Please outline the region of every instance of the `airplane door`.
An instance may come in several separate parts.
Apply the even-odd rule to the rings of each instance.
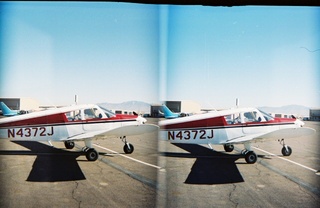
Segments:
[[[247,112],[241,113],[241,121],[243,124],[242,129],[243,133],[247,135],[248,134],[255,134],[263,132],[264,128],[263,127],[263,123],[261,119],[259,119],[257,112],[253,111],[249,111],[251,112]]]
[[[242,128],[242,132],[247,135],[248,134],[255,134],[260,132],[261,130],[261,126],[255,124],[258,122],[255,117],[254,112],[250,112],[252,111],[248,112],[241,113],[241,123],[243,123]]]
[[[106,128],[104,123],[100,122],[101,118],[99,115],[100,113],[101,112],[97,110],[99,109],[93,108],[88,108],[83,110],[82,109],[83,122],[82,127],[84,131],[92,131],[101,130]]]

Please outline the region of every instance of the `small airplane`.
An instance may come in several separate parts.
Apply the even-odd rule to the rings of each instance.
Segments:
[[[281,152],[285,156],[291,155],[292,149],[284,143],[284,139],[288,138],[314,134],[315,130],[307,127],[303,127],[304,123],[298,119],[292,118],[275,118],[264,112],[255,108],[237,108],[228,110],[214,111],[203,114],[192,115],[192,116],[170,120],[163,120],[159,122],[160,129],[159,138],[175,143],[204,144],[208,144],[211,149],[213,149],[211,145],[223,145],[226,152],[232,152],[234,148],[234,144],[244,144],[245,149],[242,152],[247,163],[252,164],[257,161],[257,156],[254,151],[251,150],[251,143],[271,139],[277,139],[283,147]]]
[[[136,115],[131,115],[115,114],[105,108],[92,104],[86,105],[77,105],[57,108],[13,117],[9,117],[0,119],[0,138],[16,141],[47,141],[52,146],[51,141],[59,141],[64,142],[66,149],[72,149],[75,145],[75,141],[85,141],[85,146],[82,151],[86,153],[86,158],[90,161],[94,161],[98,159],[98,153],[92,146],[92,140],[101,139],[105,139],[113,137],[119,137],[125,144],[123,149],[126,154],[131,154],[134,150],[134,146],[126,141],[126,136],[137,135],[154,131],[159,129],[158,125],[146,124],[146,119]]]
[[[162,105],[162,110],[164,111],[159,113],[162,114],[163,114],[166,119],[170,119],[182,117],[189,116],[189,114],[185,113],[175,113],[170,110],[166,105]]]
[[[4,102],[0,102],[0,108],[2,111],[3,116],[14,116],[28,113],[27,111],[21,110],[22,111],[17,110],[13,110],[8,107]]]

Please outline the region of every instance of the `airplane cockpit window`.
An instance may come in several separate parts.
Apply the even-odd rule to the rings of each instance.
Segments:
[[[256,110],[251,112],[246,112],[242,115],[244,115],[244,122],[266,122],[272,120],[274,120],[274,118],[270,115],[260,110]]]
[[[102,115],[97,108],[88,108],[90,109],[85,109],[84,112],[85,119],[91,119],[102,118]]]
[[[262,118],[258,117],[257,112],[245,112],[244,115],[244,122],[258,122],[262,120],[260,119]]]
[[[114,117],[116,115],[114,113],[107,109],[100,106],[99,106],[108,118]]]

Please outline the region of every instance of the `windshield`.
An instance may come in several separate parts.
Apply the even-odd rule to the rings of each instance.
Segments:
[[[269,114],[259,109],[260,112],[264,117],[266,121],[274,120],[274,118]]]
[[[113,112],[103,107],[99,106],[106,115],[108,118],[114,117],[115,115]]]

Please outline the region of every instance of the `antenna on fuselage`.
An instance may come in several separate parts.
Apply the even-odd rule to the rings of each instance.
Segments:
[[[79,96],[75,95],[75,102],[76,106],[78,102],[78,97]]]
[[[239,105],[239,100],[240,99],[236,98],[236,106],[238,109]]]

